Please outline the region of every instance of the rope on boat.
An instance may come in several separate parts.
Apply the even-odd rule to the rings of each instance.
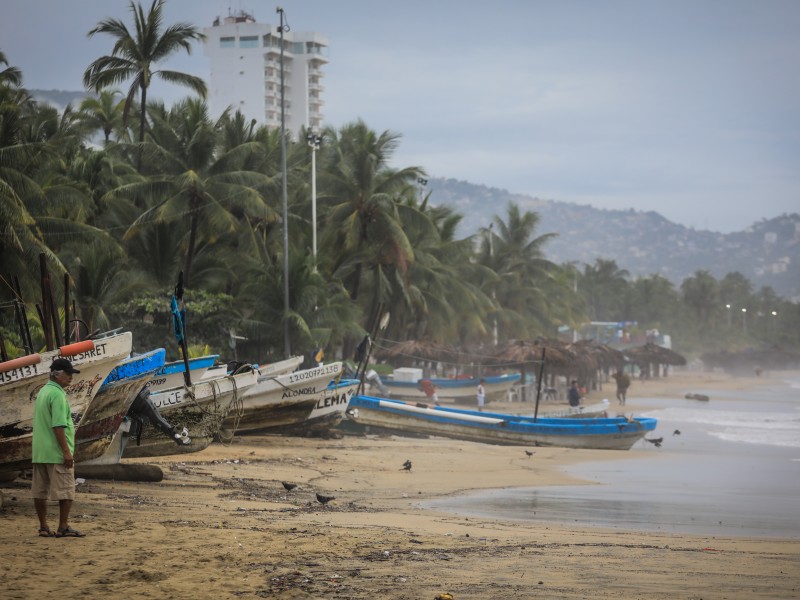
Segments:
[[[237,384],[234,375],[227,376],[231,381],[233,389],[233,398],[227,412],[223,415],[217,435],[221,443],[226,446],[231,445],[235,436],[240,420],[244,413],[244,404],[243,397],[239,397]],[[224,439],[222,434],[223,430],[221,426],[227,415],[233,411],[234,419],[234,424],[228,439]]]

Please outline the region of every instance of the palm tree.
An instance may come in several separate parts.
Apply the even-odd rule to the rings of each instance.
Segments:
[[[105,242],[97,242],[90,244],[75,244],[63,254],[64,262],[68,267],[74,282],[73,297],[78,308],[78,313],[91,333],[97,328],[107,329],[113,326],[108,311],[115,304],[130,299],[133,294],[141,289],[144,282],[142,277],[127,267],[125,254],[113,239]]]
[[[110,34],[116,40],[111,55],[104,56],[91,63],[84,73],[83,81],[85,86],[98,92],[104,88],[117,85],[128,80],[132,80],[123,108],[123,121],[125,124],[134,101],[139,97],[139,143],[144,142],[147,104],[147,94],[153,78],[157,76],[167,82],[188,87],[204,98],[207,92],[206,84],[201,78],[177,71],[154,69],[158,65],[183,48],[188,54],[192,52],[191,41],[203,41],[206,37],[189,23],[178,23],[162,29],[162,13],[165,0],[153,0],[148,13],[144,12],[142,6],[131,1],[129,6],[134,18],[134,32],[130,31],[121,20],[110,18],[104,20],[88,33],[89,38],[98,33]]]
[[[98,97],[85,98],[79,106],[79,117],[88,128],[95,130],[99,129],[104,133],[104,142],[108,145],[112,132],[122,130],[123,120],[124,102],[116,98],[122,94],[119,90],[101,90]]]
[[[551,308],[548,301],[549,290],[559,282],[554,276],[559,267],[544,257],[543,245],[557,234],[534,235],[539,222],[539,214],[528,211],[522,212],[518,205],[512,202],[507,207],[506,219],[495,216],[491,227],[484,230],[478,259],[494,272],[497,280],[486,284],[498,302],[497,320],[507,333],[514,332],[514,337],[541,332],[550,325]]]
[[[697,270],[693,276],[684,280],[681,285],[682,300],[694,315],[697,323],[701,328],[706,329],[711,325],[715,313],[719,312],[721,303],[719,299],[719,285],[716,279],[706,270]]]
[[[378,136],[361,120],[342,128],[339,132],[330,129],[325,132],[326,146],[331,150],[324,152],[320,187],[326,191],[318,198],[327,207],[326,226],[323,236],[323,246],[336,250],[333,268],[348,284],[348,290],[352,299],[357,301],[365,268],[373,267],[374,294],[387,290],[385,276],[380,272],[387,266],[397,269],[402,277],[415,257],[413,250],[403,229],[397,211],[397,202],[405,188],[423,172],[414,167],[397,170],[389,169],[388,163],[399,141],[399,135],[386,131]],[[379,301],[375,295],[372,302]]]
[[[473,242],[472,238],[455,239],[455,231],[461,217],[448,208],[429,206],[427,199],[417,208],[413,190],[406,206],[398,207],[403,227],[414,249],[414,262],[410,264],[407,278],[399,293],[393,295],[389,307],[392,317],[386,337],[399,340],[424,338],[442,342],[458,340],[463,344],[469,340],[482,338],[488,332],[487,325],[495,304],[481,287],[480,283],[490,276],[484,266],[472,260]]]
[[[677,320],[680,308],[680,299],[673,284],[661,275],[652,275],[647,277],[640,277],[631,284],[629,298],[629,313],[625,315],[626,319],[649,325],[662,327],[671,320]]]
[[[134,238],[151,224],[186,222],[186,228],[184,282],[189,287],[193,261],[201,245],[213,245],[223,234],[235,231],[239,223],[238,219],[253,216],[261,217],[268,212],[260,189],[267,187],[272,180],[262,173],[241,169],[250,157],[264,150],[258,142],[244,143],[225,152],[218,152],[220,126],[210,120],[205,102],[198,99],[187,99],[175,105],[168,111],[161,105],[154,106],[152,112],[152,141],[144,144],[147,176],[144,181],[129,183],[109,192],[106,200],[127,199],[144,200],[149,206],[133,223],[125,235],[126,241]]]
[[[624,269],[620,269],[614,260],[596,259],[594,265],[585,265],[583,274],[579,281],[579,289],[586,299],[590,317],[594,320],[619,320],[625,315],[621,314],[622,300],[627,293],[629,272]]]
[[[22,84],[22,73],[20,69],[10,65],[4,53],[0,50],[0,64],[5,66],[0,72],[0,86],[7,86],[20,87]]]
[[[30,265],[38,254],[44,253],[50,261],[60,267],[60,262],[45,240],[43,232],[37,220],[35,206],[45,206],[45,194],[36,175],[53,151],[44,140],[30,140],[31,121],[36,119],[36,106],[27,91],[22,87],[22,75],[19,69],[9,66],[0,71],[0,270],[4,277],[18,276],[25,295],[36,288],[36,277],[30,273]],[[0,66],[7,65],[6,57],[0,52]]]

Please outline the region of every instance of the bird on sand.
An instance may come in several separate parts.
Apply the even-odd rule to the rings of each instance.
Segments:
[[[400,470],[403,470],[410,471],[412,467],[412,464],[410,460],[406,460],[403,464],[403,468]]]
[[[534,452],[533,451],[525,450],[525,454],[529,457],[533,456],[534,454]]]
[[[325,505],[329,502],[335,499],[335,497],[331,496],[325,496],[317,492],[316,494],[316,498],[321,504]]]
[[[644,438],[647,442],[651,443],[656,447],[661,447],[661,445],[663,441],[663,437],[659,438],[652,439]]]
[[[677,435],[681,435],[681,431],[677,429],[675,431],[674,429],[673,436]]]
[[[283,487],[288,491],[290,491],[297,487],[297,484],[288,482],[282,482]]]

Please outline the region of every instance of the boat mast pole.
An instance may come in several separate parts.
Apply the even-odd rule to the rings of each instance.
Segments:
[[[289,252],[287,183],[285,113],[284,59],[284,33],[290,29],[286,23],[284,9],[277,6],[276,11],[280,16],[280,24],[278,30],[280,34],[280,91],[281,113],[281,160],[282,182],[282,204],[284,267],[284,348],[285,358],[289,358],[291,354],[289,314],[290,309],[289,278]]]

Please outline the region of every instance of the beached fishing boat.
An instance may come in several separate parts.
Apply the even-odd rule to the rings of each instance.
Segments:
[[[475,411],[444,407],[433,407],[366,396],[356,396],[351,400],[347,415],[349,419],[359,424],[391,431],[400,434],[407,432],[502,445],[551,446],[588,449],[603,449],[628,450],[648,432],[655,429],[657,422],[651,418],[589,418],[585,419],[537,418]]]
[[[185,385],[185,381],[184,376],[186,365],[183,360],[179,360],[166,363],[154,373],[150,380],[147,382],[146,387],[151,393],[177,388]],[[214,364],[220,355],[208,355],[200,357],[188,359],[191,380],[193,383],[202,379],[206,373]],[[221,375],[227,374],[222,371]]]
[[[276,376],[294,371],[303,361],[303,356],[295,356],[288,359],[265,365],[256,365],[261,377]],[[226,363],[209,368],[201,378],[201,380],[207,379],[211,379],[228,374],[229,367]]]
[[[352,398],[357,393],[360,381],[356,379],[343,379],[330,382],[326,388],[317,393],[314,405],[309,414],[302,420],[272,427],[267,427],[258,432],[303,436],[316,436],[323,435],[340,424],[343,420]]]
[[[132,404],[154,372],[164,365],[166,350],[162,348],[128,358],[115,367],[106,378],[75,432],[75,449],[74,456],[76,464],[100,457],[112,443]]]
[[[539,413],[539,418],[603,418],[608,417],[609,403],[608,399],[603,399],[601,402],[589,405],[582,405],[575,407],[570,406],[560,409],[542,409]]]
[[[102,384],[116,365],[129,356],[132,345],[132,334],[112,332],[106,335],[64,346],[58,349],[39,354],[34,354],[0,363],[0,471],[12,471],[30,468],[34,400],[39,391],[48,382],[50,365],[55,358],[66,357],[81,372],[74,375],[72,382],[66,389],[76,427],[76,449],[86,439],[88,443],[105,438],[105,431],[115,432],[131,403],[125,404],[126,399],[116,395],[113,400],[106,399],[96,406],[92,406]]]
[[[393,375],[380,378],[390,397],[414,400],[429,399],[420,383],[423,379],[420,369],[396,369]],[[435,387],[439,400],[468,401],[472,402],[476,400],[477,388],[481,378],[427,378]],[[509,390],[520,381],[521,375],[516,373],[505,375],[484,377],[484,386],[487,400],[498,399],[503,399]]]
[[[280,375],[259,375],[257,384],[249,389],[243,396],[240,409],[231,412],[226,418],[223,424],[221,434],[222,439],[228,439],[235,434],[275,432],[287,427],[294,427],[308,420],[320,401],[324,404],[326,397],[331,398],[328,387],[330,382],[341,375],[343,367],[341,361],[329,364]],[[342,411],[346,410],[347,405],[345,401]]]
[[[144,424],[139,432],[131,432],[132,438],[127,444],[121,457],[128,458],[151,457],[195,452],[205,449],[213,440],[229,411],[241,403],[244,393],[257,382],[258,373],[249,369],[245,372],[195,383],[189,388],[183,387],[151,393],[150,400],[164,419],[179,428],[185,428],[190,432],[191,444],[179,445],[151,423]]]

